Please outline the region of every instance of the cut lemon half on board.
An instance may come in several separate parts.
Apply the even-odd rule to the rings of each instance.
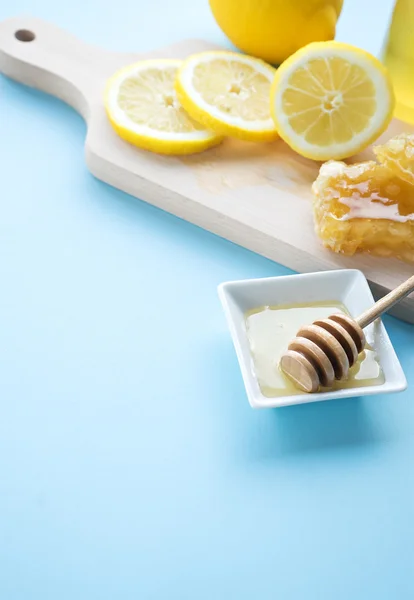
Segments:
[[[224,51],[211,51],[193,55],[184,61],[177,74],[176,87],[179,100],[190,115],[197,121],[221,134],[236,137],[250,141],[269,141],[278,137],[275,126],[270,114],[269,99],[271,84],[275,75],[275,69],[261,60],[237,53]]]
[[[386,70],[376,58],[364,51],[349,45],[337,42],[323,42],[310,44],[297,52],[285,61],[278,69],[271,89],[271,111],[279,134],[292,148],[305,157],[318,160],[341,159],[351,156],[369,145],[385,130],[391,119],[395,102],[391,82]]]
[[[137,146],[148,150],[164,154],[188,154],[205,150],[219,143],[222,138],[193,120],[179,103],[174,87],[176,73],[182,62],[178,60],[156,60],[143,61],[126,67],[118,72],[108,81],[105,94],[105,108],[111,124],[120,137]]]

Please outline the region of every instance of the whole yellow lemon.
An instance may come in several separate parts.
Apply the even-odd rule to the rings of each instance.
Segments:
[[[303,46],[314,41],[324,41],[333,39],[335,35],[336,23],[342,8],[343,0],[209,0],[213,14],[219,26],[236,47],[246,53],[261,58],[272,64],[280,64],[289,56]]]

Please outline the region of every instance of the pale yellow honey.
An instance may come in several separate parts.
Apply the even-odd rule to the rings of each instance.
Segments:
[[[267,397],[272,397],[290,395],[301,393],[282,372],[279,365],[281,357],[301,326],[311,324],[316,320],[325,318],[334,313],[342,312],[349,314],[344,305],[336,301],[307,304],[297,304],[274,306],[262,306],[249,311],[245,315],[245,323],[252,361],[252,368],[263,395]],[[384,381],[384,376],[375,351],[367,346],[350,372],[347,380],[335,382],[334,389],[362,387],[369,385],[381,385]]]

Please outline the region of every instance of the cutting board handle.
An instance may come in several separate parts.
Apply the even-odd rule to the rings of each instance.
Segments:
[[[100,90],[102,78],[99,78],[99,65],[103,64],[106,52],[102,49],[91,47],[59,28],[43,20],[30,17],[17,17],[0,22],[0,71],[11,78],[29,86],[37,88],[61,99],[71,105],[88,121],[91,105]]]

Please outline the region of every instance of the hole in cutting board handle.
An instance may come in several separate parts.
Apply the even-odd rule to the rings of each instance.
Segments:
[[[17,30],[14,35],[16,39],[22,42],[30,42],[34,41],[36,36],[35,35],[32,31],[24,29],[20,29],[22,30]]]

